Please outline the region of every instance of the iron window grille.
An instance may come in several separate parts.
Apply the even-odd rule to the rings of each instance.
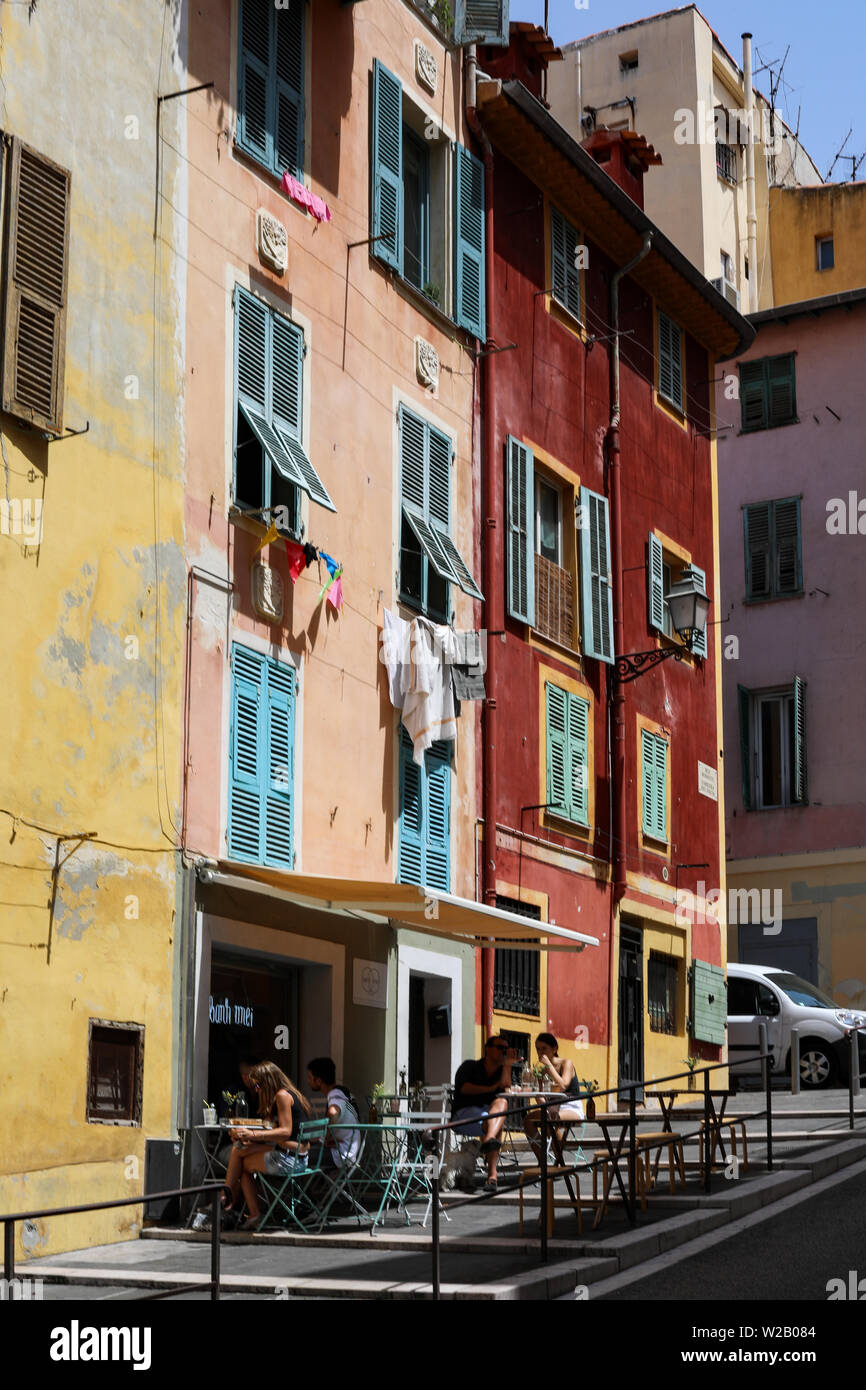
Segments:
[[[648,968],[648,1011],[651,1031],[671,1035],[677,1034],[677,1010],[678,964],[676,959],[651,950]]]
[[[716,142],[716,162],[718,175],[731,184],[737,186],[737,152],[736,147],[720,142]]]
[[[540,1009],[540,952],[506,948],[496,948],[494,955],[494,1009],[538,1018]],[[511,912],[532,920],[540,920],[540,909],[536,906],[496,895],[496,907],[501,910]],[[538,938],[524,938],[528,943]]]

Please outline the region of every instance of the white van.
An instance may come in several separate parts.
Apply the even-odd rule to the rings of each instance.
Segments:
[[[850,1068],[850,1044],[845,1030],[866,1022],[866,1015],[845,1009],[835,1003],[822,989],[782,968],[736,963],[728,963],[728,1055],[730,1063],[759,1052],[757,1022],[766,1022],[772,1072],[790,1072],[791,1029],[794,1024],[808,1025],[799,1029],[801,1088],[808,1089],[847,1084]],[[760,1073],[760,1061],[737,1067],[729,1073],[735,1086],[737,1076]],[[866,1070],[866,1033],[859,1033],[860,1072]]]

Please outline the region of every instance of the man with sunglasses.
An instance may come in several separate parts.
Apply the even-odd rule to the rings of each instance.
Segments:
[[[488,1175],[484,1191],[493,1194],[497,1189],[497,1166],[501,1145],[499,1136],[503,1128],[507,1101],[503,1093],[511,1084],[511,1067],[518,1059],[515,1050],[509,1047],[503,1038],[497,1035],[486,1040],[483,1059],[465,1061],[460,1065],[455,1078],[451,1120],[468,1122],[455,1131],[460,1134],[482,1135],[481,1152],[486,1162]]]

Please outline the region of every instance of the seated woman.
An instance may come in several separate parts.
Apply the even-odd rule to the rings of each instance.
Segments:
[[[585,1120],[584,1103],[579,1099],[580,1089],[574,1065],[569,1059],[558,1057],[558,1040],[551,1033],[540,1033],[535,1040],[535,1046],[539,1061],[550,1079],[553,1091],[564,1093],[564,1102],[560,1105],[548,1106],[547,1115],[550,1120]],[[524,1121],[524,1130],[535,1153],[540,1154],[535,1140],[538,1134],[538,1125],[533,1117],[539,1114],[538,1108],[527,1112]]]
[[[301,1170],[306,1167],[308,1146],[300,1147],[297,1141],[298,1128],[311,1114],[310,1104],[289,1078],[272,1062],[263,1062],[250,1070],[250,1088],[258,1098],[258,1113],[263,1120],[272,1122],[274,1127],[264,1132],[240,1126],[230,1131],[233,1144],[226,1175],[227,1200],[225,1190],[223,1194],[223,1206],[226,1211],[236,1208],[239,1189],[243,1190],[249,1216],[238,1229],[252,1229],[260,1222],[261,1216],[253,1173],[259,1171],[278,1178]]]

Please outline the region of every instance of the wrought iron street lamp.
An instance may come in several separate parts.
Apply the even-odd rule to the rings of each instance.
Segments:
[[[628,683],[672,656],[679,663],[688,652],[694,651],[696,640],[705,632],[710,602],[704,590],[703,582],[691,567],[686,567],[682,572],[678,581],[671,586],[666,601],[671,618],[672,626],[685,644],[621,656],[616,659],[616,672],[621,683]]]

